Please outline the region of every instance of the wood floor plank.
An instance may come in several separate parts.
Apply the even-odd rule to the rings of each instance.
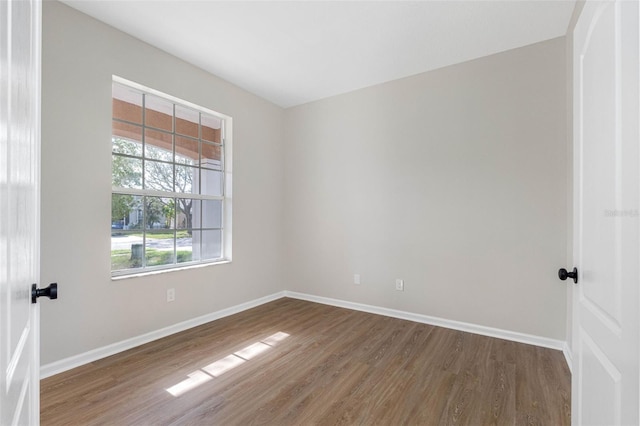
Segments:
[[[292,299],[284,298],[141,346],[43,380],[41,384],[41,424],[46,425],[471,425],[570,425],[570,374],[561,352],[382,316]]]
[[[457,376],[451,372],[434,369],[434,370],[423,375],[411,374],[411,385],[408,391],[407,400],[407,408],[404,414],[401,424],[420,425],[437,425],[446,407],[450,393]]]

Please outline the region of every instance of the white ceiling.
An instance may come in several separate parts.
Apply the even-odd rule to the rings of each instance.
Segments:
[[[216,1],[156,0],[152,1],[66,0],[66,4],[283,107],[288,107],[350,91],[564,35],[574,7],[574,0],[438,1]]]

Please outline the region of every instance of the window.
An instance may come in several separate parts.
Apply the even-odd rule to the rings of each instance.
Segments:
[[[230,143],[225,134],[230,132],[231,119],[223,115],[114,77],[112,93],[112,171],[111,268],[113,276],[199,264],[230,260],[230,229],[229,225],[230,199],[229,168],[226,163],[229,158]]]

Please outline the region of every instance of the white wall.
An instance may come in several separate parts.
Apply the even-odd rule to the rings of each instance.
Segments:
[[[566,285],[557,279],[557,269],[567,264],[567,187],[565,39],[560,38],[300,106],[285,111],[285,282],[288,289],[557,339],[565,339]],[[394,278],[405,279],[405,292],[394,291]],[[353,285],[353,273],[361,273],[362,285]]]
[[[283,176],[282,143],[282,109],[152,47],[56,2],[44,2],[43,19],[42,192],[42,283],[58,281],[60,297],[56,302],[43,301],[41,308],[42,363],[46,364],[205,314],[283,290],[281,260]],[[112,73],[125,78],[231,116],[234,120],[233,263],[112,282],[110,274],[111,120],[111,89]],[[176,302],[166,303],[166,290],[170,287],[176,288]]]

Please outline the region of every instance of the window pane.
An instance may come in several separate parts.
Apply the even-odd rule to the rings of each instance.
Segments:
[[[202,231],[197,229],[193,229],[191,233],[192,243],[192,261],[198,261],[202,260],[201,253],[201,249]]]
[[[194,208],[199,201],[195,200],[182,198],[178,198],[176,204],[176,222],[175,227],[178,229],[189,229],[195,226],[193,224],[194,214]],[[197,205],[199,210],[199,203],[198,205]]]
[[[199,137],[198,131],[199,121],[199,112],[186,107],[180,105],[176,105],[175,109],[176,121],[176,133],[193,137],[194,139]]]
[[[134,229],[142,224],[141,197],[137,196],[120,194],[112,194],[112,212],[111,235],[111,270],[118,270],[142,267],[142,245],[143,239],[141,231],[136,232]]]
[[[142,125],[142,94],[135,89],[117,84],[113,84],[112,89],[112,115],[114,119],[124,120]]]
[[[116,232],[119,230],[126,230],[139,228],[142,220],[142,213],[141,204],[142,197],[138,196],[123,194],[112,194],[112,201],[111,224],[112,232]]]
[[[198,140],[180,136],[176,136],[175,139],[176,151],[176,155],[175,159],[176,163],[188,165],[195,166],[198,160],[199,156]]]
[[[120,122],[114,121],[112,131],[112,152],[113,152],[140,157],[142,156],[142,127]]]
[[[145,182],[144,189],[151,189],[161,191],[173,192],[173,182],[174,178],[173,171],[173,164],[153,161],[145,161],[145,172],[144,176]]]
[[[158,160],[172,162],[173,160],[173,134],[147,129],[145,131],[145,157]]]
[[[145,95],[145,125],[147,126],[165,130],[170,132],[173,131],[173,103],[164,99],[151,95]]]
[[[221,236],[222,235],[220,230],[202,230],[202,237],[201,256],[203,260],[208,259],[217,259],[221,258],[222,251]]]
[[[222,228],[222,201],[218,200],[202,200],[202,228]]]
[[[202,213],[201,209],[202,201],[200,200],[193,200],[192,205],[192,224],[193,228],[201,228],[202,222]]]
[[[199,170],[193,167],[178,165],[176,165],[176,183],[175,192],[186,193],[193,193],[197,192],[197,187],[193,185],[197,183],[197,178]]]
[[[205,167],[210,169],[221,170],[223,165],[222,146],[207,143],[203,143],[202,148],[201,167]]]
[[[222,187],[223,189],[223,172],[219,171],[205,169],[201,169],[201,184],[200,193],[204,195],[219,196],[223,194]]]
[[[139,196],[122,194],[112,194],[112,231],[119,229],[126,231],[141,229],[143,224],[143,197]],[[142,238],[142,234],[139,234],[138,237]],[[133,236],[129,232],[128,236]]]
[[[142,160],[133,158],[124,157],[114,154],[112,157],[112,186],[116,187],[142,189]]]
[[[222,143],[221,132],[221,126],[222,124],[221,119],[213,116],[202,113],[201,116],[201,121],[202,139],[210,142],[214,142],[220,144]]]
[[[173,230],[169,230],[165,232],[149,231],[146,234],[146,244],[145,248],[146,260],[146,266],[152,266],[165,265],[174,263],[174,246],[175,236]]]
[[[172,230],[174,227],[176,209],[175,208],[175,200],[172,198],[166,198],[147,196],[145,198],[145,217],[146,229],[163,229]],[[168,231],[172,233],[174,231]]]
[[[189,262],[193,260],[199,260],[193,258],[193,239],[192,230],[178,230],[176,236],[176,247],[177,263]]]
[[[143,252],[142,237],[134,236],[119,232],[112,232],[111,243],[111,271],[117,270],[137,268],[142,267]]]

